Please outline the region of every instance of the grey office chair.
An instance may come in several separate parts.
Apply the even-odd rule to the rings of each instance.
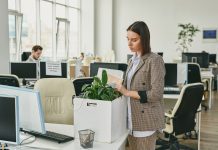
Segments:
[[[21,59],[22,61],[26,61],[29,57],[31,54],[31,52],[23,52],[21,55]]]
[[[0,84],[2,85],[6,85],[11,86],[20,87],[19,80],[18,82],[18,77],[16,75],[8,74],[0,74]]]
[[[184,150],[192,149],[184,145],[180,145],[176,137],[178,135],[180,135],[188,132],[195,131],[196,119],[196,114],[201,103],[204,90],[204,85],[201,83],[194,83],[192,84],[188,84],[183,87],[179,97],[173,109],[173,110],[168,113],[165,113],[166,122],[165,123],[166,127],[164,130],[165,135],[169,137],[168,141],[161,140],[157,140],[157,145],[161,145],[162,146],[156,149],[158,150],[162,150],[166,149],[175,150],[186,149]]]

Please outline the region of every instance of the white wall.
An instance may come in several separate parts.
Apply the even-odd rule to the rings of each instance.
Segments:
[[[0,11],[1,9],[0,18],[1,18],[0,23],[1,24],[0,27],[0,74],[5,73],[9,73],[9,44],[8,21],[8,0],[1,0],[0,3]]]
[[[113,35],[112,24],[113,22],[112,17],[113,13],[112,8],[113,10],[112,4],[113,6],[113,0],[95,0],[95,54],[98,55],[103,56],[107,55],[108,51],[112,50],[112,44],[113,46],[112,39],[112,33]]]
[[[177,40],[177,35],[180,29],[177,27],[178,23],[191,23],[197,26],[202,30],[202,28],[206,28],[213,27],[218,28],[218,9],[215,7],[218,6],[218,0],[187,0],[183,1],[179,0],[166,0],[162,1],[158,0],[113,0],[95,0],[95,41],[95,50],[97,54],[102,54],[106,53],[108,49],[113,48],[116,52],[116,60],[126,62],[126,53],[130,52],[127,46],[126,33],[126,29],[129,25],[135,21],[140,20],[145,21],[149,27],[151,34],[151,47],[153,52],[164,51],[164,58],[165,62],[172,62],[173,58],[177,56],[176,50],[177,46],[175,43]],[[189,52],[200,52],[203,50],[213,53],[218,53],[218,43],[206,43],[202,41],[202,32],[199,32],[195,38],[191,48],[189,48]],[[112,15],[112,19],[110,19],[111,13]],[[112,44],[111,41],[111,35],[112,37]]]

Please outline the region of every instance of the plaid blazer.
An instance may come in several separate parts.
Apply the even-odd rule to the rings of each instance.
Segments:
[[[165,69],[164,62],[161,56],[158,55],[153,53],[149,53],[142,56],[138,65],[134,73],[130,82],[130,90],[137,91],[146,91],[147,97],[147,103],[140,103],[140,101],[132,98],[130,98],[131,109],[132,117],[132,121],[133,131],[154,131],[159,129],[163,129],[165,127],[164,118],[164,110],[163,97],[164,83]],[[131,58],[127,69],[126,75],[124,79],[124,86],[127,87],[127,75],[132,65]]]

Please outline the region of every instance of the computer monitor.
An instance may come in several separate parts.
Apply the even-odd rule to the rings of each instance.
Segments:
[[[216,54],[209,54],[209,63],[217,64],[215,63],[217,63],[216,60]]]
[[[55,74],[52,75],[47,72],[46,66],[46,62],[42,62],[41,60],[40,65],[40,78],[67,78],[67,71],[68,73],[67,63],[65,62],[61,62],[61,70],[60,74],[57,75]]]
[[[201,68],[208,68],[209,64],[209,54],[205,52],[203,53],[182,53],[182,62],[190,62],[197,63],[199,64]]]
[[[0,95],[0,143],[19,144],[19,117],[18,112],[19,114],[18,105],[18,97],[9,95],[1,94]]]
[[[27,80],[37,80],[38,78],[38,69],[37,65],[38,66],[36,62],[10,62],[10,73],[16,75],[20,78]]]
[[[90,76],[92,77],[97,75],[99,67],[100,68],[105,68],[119,70],[123,71],[125,75],[125,73],[128,65],[124,63],[111,63],[97,62],[93,62],[95,63],[91,63],[90,66]]]
[[[177,64],[175,63],[165,63],[165,68],[166,72],[165,77],[165,87],[170,86],[170,87],[177,86]]]
[[[32,90],[30,89],[14,87],[10,86],[0,85],[0,94],[14,95],[18,96],[19,100],[19,126],[24,130],[28,131],[32,131],[39,132],[43,134],[47,131],[45,131],[44,119],[44,115],[42,107],[40,93],[37,91]]]

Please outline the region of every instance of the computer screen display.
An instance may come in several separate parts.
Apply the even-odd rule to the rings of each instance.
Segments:
[[[165,87],[169,86],[170,87],[177,86],[177,64],[175,63],[165,63],[166,74],[165,75]]]
[[[182,53],[182,62],[188,62],[197,63],[199,64],[201,68],[208,68],[209,64],[209,54],[205,52],[206,53]]]
[[[0,85],[0,94],[14,95],[19,97],[19,125],[23,130],[32,131],[43,133],[45,133],[44,116],[44,115],[41,102],[41,98],[39,92],[30,89],[14,87],[10,86]]]
[[[46,62],[40,62],[40,78],[67,78],[67,71],[68,73],[67,63],[65,62],[61,62],[61,71],[59,75],[52,75],[47,73],[46,70]]]
[[[38,79],[38,75],[37,71],[38,69],[37,65],[38,67],[37,63],[33,62],[11,62],[10,65],[10,73],[16,75],[20,78],[22,78],[28,80],[36,80]]]
[[[209,54],[209,62],[212,63],[216,63],[216,54]]]
[[[98,73],[98,69],[101,68],[105,68],[119,70],[123,71],[125,75],[125,73],[128,65],[124,63],[109,63],[97,62],[93,62],[95,63],[91,63],[90,66],[90,76],[92,77],[97,75]]]
[[[18,98],[15,96],[11,96],[0,94],[0,142],[2,143],[19,144],[19,130],[18,105]]]

